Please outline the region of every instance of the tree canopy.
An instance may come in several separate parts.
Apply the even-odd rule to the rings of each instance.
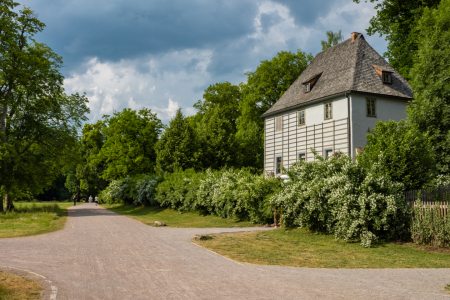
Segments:
[[[36,42],[32,37],[43,29],[45,25],[39,21],[33,11],[25,7],[17,13],[13,10],[20,4],[7,0],[0,3],[0,107],[1,111],[0,122],[0,180],[1,194],[6,196],[6,211],[13,208],[11,197],[40,192],[54,181],[60,173],[61,168],[73,157],[73,150],[77,140],[77,132],[81,127],[82,122],[88,120],[84,115],[90,111],[86,105],[88,101],[85,96],[77,94],[69,95],[64,94],[63,86],[63,77],[59,70],[63,60],[44,44]]]
[[[322,50],[325,50],[343,41],[344,37],[342,35],[342,30],[339,30],[339,31],[335,33],[332,31],[327,31],[326,33],[327,39],[326,41],[322,40],[321,42],[322,48]]]
[[[450,84],[449,80],[450,76],[450,0],[443,0],[436,9],[428,8],[423,9],[423,16],[418,22],[416,30],[418,50],[414,59],[414,63],[411,74],[413,78],[411,82],[415,93],[415,98],[409,108],[408,115],[408,121],[413,124],[417,125],[422,132],[429,132],[431,140],[431,146],[436,154],[437,166],[438,171],[442,175],[450,176]]]
[[[149,109],[144,108],[138,111],[126,108],[119,112],[114,112],[113,116],[105,115],[103,119],[106,125],[104,129],[105,142],[93,161],[94,164],[106,163],[106,167],[103,171],[101,177],[107,180],[112,180],[122,178],[128,175],[144,174],[153,171],[156,163],[156,155],[155,146],[157,142],[163,126],[161,122],[153,112]]]
[[[390,64],[404,77],[409,80],[411,79],[410,70],[413,65],[414,56],[418,48],[418,33],[416,29],[417,24],[423,13],[426,8],[435,8],[442,0],[425,0],[415,1],[393,0],[383,0],[375,6],[377,13],[370,21],[370,25],[367,31],[367,35],[373,35],[378,33],[381,36],[385,36],[388,43],[387,52],[383,54],[388,59]],[[354,2],[358,3],[362,0],[353,0]],[[373,3],[379,0],[369,0]]]
[[[376,125],[367,136],[368,143],[364,148],[364,152],[357,159],[367,170],[376,165],[377,171],[382,176],[386,175],[394,181],[403,183],[405,190],[410,190],[419,189],[429,184],[433,179],[436,174],[434,156],[427,135],[420,132],[416,126],[410,126],[404,121],[397,122],[392,120],[383,122],[379,120]]]
[[[156,146],[157,164],[158,169],[169,172],[174,172],[179,169],[198,168],[196,156],[197,150],[197,143],[194,130],[190,123],[184,116],[180,108],[165,129]]]

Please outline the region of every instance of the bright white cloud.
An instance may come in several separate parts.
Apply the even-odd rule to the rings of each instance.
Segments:
[[[115,110],[120,110],[126,107],[138,110],[143,107],[151,108],[164,123],[171,119],[179,107],[189,107],[202,96],[202,90],[197,87],[209,84],[210,76],[206,70],[211,56],[210,51],[204,50],[195,51],[190,49],[179,52],[173,52],[157,57],[148,57],[144,59],[124,60],[116,63],[108,62],[101,62],[94,58],[87,62],[84,74],[73,73],[65,81],[65,88],[68,93],[73,93],[79,91],[85,91],[90,101],[89,106],[91,110],[91,121],[99,120],[104,114],[110,114]],[[193,114],[190,109],[187,114]]]
[[[219,46],[213,45],[203,49],[187,49],[180,51],[169,51],[161,55],[150,55],[134,59],[124,59],[117,62],[101,61],[94,57],[86,63],[81,73],[71,73],[64,82],[68,93],[85,91],[90,101],[91,121],[95,121],[101,118],[103,114],[110,114],[115,110],[120,110],[126,107],[137,109],[144,107],[151,108],[164,123],[168,123],[178,108],[182,107],[185,115],[192,115],[196,111],[191,107],[201,97],[205,88],[211,84],[226,81],[236,84],[245,80],[244,72],[254,70],[261,60],[269,59],[282,50],[294,51],[298,49],[315,54],[320,50],[320,40],[325,39],[325,31],[342,29],[345,38],[349,38],[351,32],[356,31],[364,33],[374,12],[373,3],[333,2],[334,8],[326,15],[317,18],[315,23],[307,25],[298,25],[288,7],[272,1],[261,1],[258,12],[253,22],[254,32],[229,41]],[[365,37],[378,52],[384,52],[386,45],[384,41],[377,37]]]

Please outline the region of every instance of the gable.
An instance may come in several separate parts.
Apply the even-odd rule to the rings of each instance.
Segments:
[[[339,44],[329,48],[317,54],[315,58],[311,63],[276,103],[267,111],[262,116],[264,117],[279,112],[297,107],[318,100],[331,96],[349,92],[359,92],[408,99],[413,99],[413,93],[405,79],[391,66],[367,43],[362,35],[358,35],[355,40],[349,39]],[[392,84],[383,84],[379,74],[377,72],[377,67],[381,72],[386,71],[392,72]],[[308,92],[304,92],[304,83],[315,80],[313,88]]]

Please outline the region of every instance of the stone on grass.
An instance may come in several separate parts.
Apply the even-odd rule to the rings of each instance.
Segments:
[[[202,240],[200,241],[208,240],[212,239],[212,236],[204,234],[199,234],[195,235],[194,239],[197,240]]]

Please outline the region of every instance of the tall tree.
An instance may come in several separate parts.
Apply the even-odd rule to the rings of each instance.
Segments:
[[[153,172],[156,162],[156,158],[155,145],[163,127],[161,122],[153,112],[149,109],[144,108],[137,112],[129,108],[125,108],[120,112],[114,112],[113,116],[104,116],[104,121],[107,126],[104,130],[104,134],[106,139],[99,153],[91,162],[97,164],[106,163],[106,168],[102,174],[102,178],[108,180],[114,180],[130,175],[143,174]]]
[[[226,109],[222,110],[221,105],[218,105],[213,108],[208,110],[202,118],[201,121],[196,124],[196,134],[198,141],[198,149],[196,155],[198,158],[199,167],[205,168],[219,169],[226,166],[236,166],[236,153],[237,151],[235,143],[235,129],[226,114]]]
[[[343,41],[344,37],[342,35],[342,30],[339,30],[339,32],[335,33],[332,31],[327,31],[326,33],[327,39],[326,41],[322,40],[321,42],[322,48],[322,50],[325,50]]]
[[[205,91],[203,95],[203,100],[198,100],[198,102],[194,104],[194,108],[196,108],[198,112],[194,117],[194,122],[197,122],[209,111],[220,105],[221,109],[221,113],[230,121],[234,128],[236,128],[236,122],[240,114],[239,109],[239,104],[242,99],[242,95],[239,86],[233,85],[227,81],[222,83],[217,83],[208,87]]]
[[[437,168],[440,174],[450,177],[450,60],[450,0],[443,0],[437,8],[424,8],[422,17],[419,21],[416,29],[417,43],[418,48],[411,73],[412,77],[412,83],[415,93],[415,98],[409,107],[408,114],[408,118],[409,122],[416,124],[422,132],[429,132],[432,147],[436,155],[437,164]]]
[[[263,147],[264,121],[260,116],[272,106],[284,93],[305,69],[314,58],[312,55],[298,50],[297,53],[282,51],[270,60],[262,61],[254,72],[247,72],[247,84],[241,84],[241,90],[243,97],[239,104],[240,117],[238,118],[237,127],[236,143],[239,151],[238,161],[240,166],[253,167],[261,170],[263,166]]]
[[[437,7],[441,0],[419,0],[415,1],[395,0],[384,0],[375,6],[377,13],[370,21],[370,25],[367,31],[367,35],[373,35],[377,33],[381,36],[385,36],[388,43],[387,52],[383,54],[388,59],[390,64],[404,77],[409,80],[413,77],[410,71],[413,65],[413,58],[418,48],[418,34],[415,29],[419,20],[422,16],[422,14],[426,7],[433,8]],[[353,0],[355,2],[359,4],[360,0]],[[372,3],[379,0],[370,0]]]
[[[79,150],[80,154],[80,160],[77,164],[75,170],[75,176],[78,182],[77,193],[79,188],[83,194],[89,195],[96,194],[106,188],[108,182],[100,176],[106,168],[106,163],[102,161],[96,161],[95,158],[100,152],[105,140],[104,132],[106,128],[105,123],[100,120],[93,124],[84,124]]]
[[[24,8],[17,13],[13,10],[20,4],[6,0],[0,4],[0,174],[0,194],[5,195],[6,203],[5,210],[13,209],[12,196],[27,193],[37,194],[50,185],[59,174],[62,167],[73,153],[73,147],[77,139],[77,131],[80,127],[82,122],[86,120],[85,114],[89,111],[86,97],[77,94],[69,96],[65,95],[62,87],[63,83],[63,77],[59,71],[62,59],[47,46],[37,42],[33,39],[34,35],[43,30],[45,25],[37,19],[35,14],[28,8]]]
[[[157,165],[158,168],[164,171],[173,172],[180,169],[198,168],[196,156],[196,150],[197,150],[194,130],[188,120],[186,120],[180,108],[177,110],[176,115],[172,119],[161,136],[156,145]]]

